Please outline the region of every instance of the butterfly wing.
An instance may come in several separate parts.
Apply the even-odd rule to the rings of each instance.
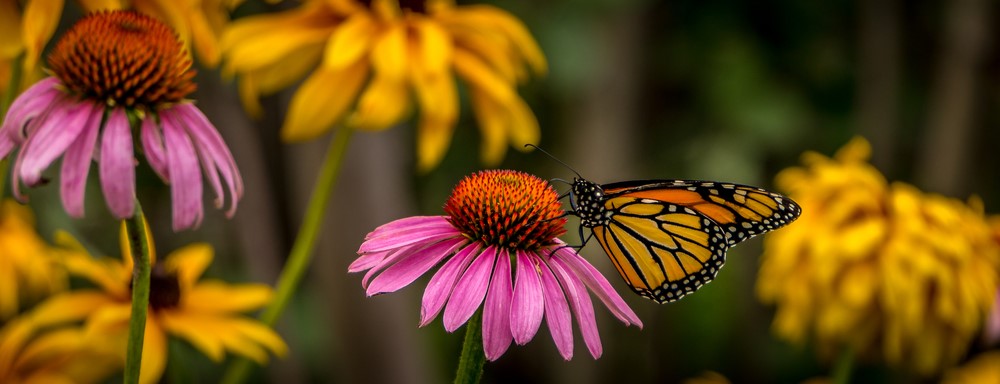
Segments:
[[[623,197],[651,200],[674,204],[690,208],[709,218],[725,230],[727,245],[732,246],[759,234],[779,228],[795,220],[801,213],[801,208],[792,200],[782,195],[759,188],[746,185],[708,181],[680,180],[655,180],[651,181],[633,181],[609,184],[603,186],[606,198]]]
[[[674,204],[641,198],[622,196],[605,199],[605,208],[611,212],[606,224],[592,228],[596,238],[628,285],[638,294],[660,303],[675,301],[692,292],[713,279],[724,262],[727,245],[722,227],[693,209]]]

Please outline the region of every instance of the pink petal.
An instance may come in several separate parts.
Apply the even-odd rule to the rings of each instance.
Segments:
[[[414,216],[395,220],[378,227],[367,235],[365,239],[384,235],[395,231],[404,230],[420,227],[431,227],[452,226],[446,216]]]
[[[84,216],[84,203],[86,184],[92,158],[95,151],[98,135],[100,131],[101,114],[94,114],[94,119],[87,123],[88,127],[67,150],[61,165],[61,186],[60,190],[61,198],[64,208],[70,216],[79,218]]]
[[[433,320],[444,306],[450,296],[458,278],[465,272],[467,268],[479,251],[478,243],[472,242],[460,250],[441,267],[434,275],[429,282],[424,292],[422,300],[420,327],[426,326]]]
[[[579,279],[569,268],[565,266],[559,258],[550,258],[550,265],[558,277],[568,297],[585,343],[594,359],[601,357],[603,351],[597,326],[596,319],[592,303],[587,290]]]
[[[444,310],[443,321],[446,330],[451,333],[467,321],[479,307],[485,296],[489,285],[490,275],[499,249],[495,246],[490,246],[476,257],[469,267],[458,281]]]
[[[460,232],[456,228],[449,226],[431,226],[426,227],[420,227],[407,231],[398,231],[394,236],[381,236],[368,239],[362,243],[357,253],[371,253],[389,250],[416,243],[424,242],[433,237],[448,236],[459,236]]]
[[[115,218],[122,219],[132,217],[134,212],[135,194],[135,164],[131,131],[129,121],[123,108],[114,108],[111,112],[103,130],[99,166],[101,184],[108,207]]]
[[[605,305],[618,319],[628,325],[636,325],[642,329],[642,323],[638,317],[625,302],[604,276],[594,267],[577,253],[570,248],[564,247],[555,252],[554,257],[558,257],[565,265],[571,269],[574,273]]]
[[[0,135],[7,136],[16,143],[21,143],[26,136],[25,127],[32,120],[41,115],[50,107],[58,103],[63,94],[59,87],[60,83],[57,77],[48,77],[31,86],[13,101],[0,127]]]
[[[362,255],[349,265],[348,270],[349,273],[355,273],[370,269],[378,265],[389,255],[394,251],[381,251],[383,252],[366,253]]]
[[[152,169],[166,182],[170,180],[165,147],[162,132],[154,117],[150,116],[142,120],[140,132],[141,140],[145,157]]]
[[[409,244],[393,250],[382,259],[382,261],[368,271],[362,281],[363,287],[367,289],[372,278],[377,274],[397,263],[407,258],[416,256],[419,257],[419,253],[425,249],[443,241],[457,237],[450,234],[442,234],[437,236],[428,238],[424,241],[417,243]]]
[[[517,251],[516,267],[517,271],[511,307],[510,329],[517,344],[524,345],[533,338],[540,326],[544,312],[544,299],[542,291],[542,284],[537,267],[540,262],[523,251]]]
[[[542,285],[542,292],[544,296],[544,302],[545,318],[549,331],[558,350],[564,359],[568,361],[573,357],[573,347],[574,343],[572,329],[570,308],[562,288],[548,265],[543,263],[539,265],[540,278]]]
[[[203,214],[201,199],[203,191],[200,168],[193,144],[180,128],[175,126],[174,122],[165,119],[161,121],[167,153],[167,162],[169,169],[173,209],[173,231],[199,227]]]
[[[17,143],[15,141],[11,136],[4,133],[5,132],[0,131],[0,159],[5,158],[10,154]]]
[[[23,158],[20,164],[21,179],[29,186],[38,185],[41,181],[41,173],[57,158],[65,152],[67,147],[75,141],[85,129],[92,116],[102,112],[102,108],[90,102],[81,102],[63,101],[60,105],[54,106],[50,113],[46,115],[43,121],[39,121],[37,130],[32,133],[26,141],[22,150]]]
[[[411,283],[445,258],[452,255],[457,248],[468,240],[464,238],[455,238],[442,241],[421,251],[419,256],[406,258],[386,269],[371,282],[366,292],[368,296],[395,291]]]
[[[207,168],[214,168],[220,173],[230,192],[230,207],[226,213],[229,218],[235,214],[238,202],[243,194],[244,186],[243,181],[231,152],[219,133],[203,113],[192,104],[183,103],[178,105],[172,109],[185,121],[185,128],[192,137],[196,145],[202,153],[206,154],[215,165]],[[216,206],[221,208],[223,206],[220,187],[217,194]],[[214,173],[209,178],[218,178]]]
[[[501,250],[498,255],[492,278],[483,309],[483,325],[482,329],[484,353],[488,360],[493,361],[500,357],[509,347],[513,339],[511,329],[511,303],[513,292],[511,277],[510,257],[506,251]]]

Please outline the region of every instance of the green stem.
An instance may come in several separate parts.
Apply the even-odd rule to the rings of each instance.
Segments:
[[[346,128],[338,128],[332,141],[308,204],[303,221],[283,270],[278,280],[275,298],[264,310],[260,317],[261,322],[273,327],[290,300],[310,263],[318,234],[341,167],[342,162],[352,131]],[[239,358],[228,367],[222,382],[228,384],[242,383],[249,373],[251,362],[245,358]]]
[[[853,367],[854,358],[853,347],[845,346],[833,369],[832,376],[832,382],[835,384],[846,384],[850,383],[850,378]]]
[[[454,383],[457,384],[478,384],[482,376],[485,359],[482,336],[482,311],[477,311],[475,315],[466,323],[466,332]]]
[[[133,264],[132,299],[131,315],[129,323],[128,340],[124,376],[124,383],[131,384],[139,382],[144,335],[149,298],[151,271],[150,250],[143,212],[137,200],[134,216],[125,222],[132,254]]]
[[[0,121],[6,119],[6,114],[10,106],[17,95],[22,81],[24,55],[23,53],[13,62],[12,71],[8,86],[3,95],[0,95]],[[4,158],[0,163],[0,196],[4,196],[9,164],[8,158]]]

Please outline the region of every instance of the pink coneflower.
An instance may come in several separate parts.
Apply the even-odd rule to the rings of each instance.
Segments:
[[[574,355],[571,319],[574,315],[590,353],[595,358],[601,357],[602,349],[589,290],[623,323],[641,327],[640,320],[596,269],[556,237],[564,233],[562,211],[556,191],[545,181],[532,175],[513,171],[497,170],[480,172],[465,178],[456,186],[444,207],[448,216],[422,216],[400,219],[379,227],[369,234],[359,250],[360,257],[348,267],[350,272],[368,271],[362,282],[369,296],[395,291],[409,284],[435,266],[441,265],[428,284],[423,295],[420,326],[428,325],[443,309],[443,321],[446,331],[452,332],[468,321],[482,305],[482,335],[485,355],[490,361],[499,358],[513,341],[522,346],[534,337],[544,317],[559,353],[568,361]]]
[[[12,171],[14,196],[23,201],[19,181],[34,187],[46,182],[41,173],[61,155],[61,195],[64,208],[73,217],[84,216],[84,191],[91,160],[97,161],[102,190],[111,213],[117,218],[131,218],[135,209],[135,155],[133,145],[133,130],[140,136],[144,157],[155,172],[171,186],[174,230],[198,227],[202,217],[203,171],[216,195],[215,205],[221,209],[224,200],[223,183],[230,193],[230,205],[226,215],[233,215],[243,190],[242,180],[230,151],[212,124],[185,96],[193,92],[191,61],[175,33],[160,21],[133,11],[96,12],[83,18],[65,33],[48,58],[51,76],[32,86],[13,102],[0,130],[0,157],[5,157],[20,146]]]

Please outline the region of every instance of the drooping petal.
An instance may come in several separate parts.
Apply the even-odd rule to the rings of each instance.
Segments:
[[[402,260],[386,269],[369,284],[366,293],[369,296],[395,291],[404,287],[411,283],[445,258],[452,255],[459,246],[467,241],[463,238],[452,238],[438,243],[421,251],[420,257],[412,257]]]
[[[516,96],[512,84],[508,82],[497,74],[485,63],[480,59],[467,52],[460,50],[454,51],[454,68],[457,74],[463,78],[471,87],[481,91],[492,98],[502,104],[507,102]]]
[[[100,129],[101,114],[94,114],[91,120],[86,123],[87,126],[82,133],[67,150],[61,166],[61,184],[60,193],[63,206],[67,213],[72,217],[80,218],[84,216],[85,210],[84,206],[86,183],[93,155],[95,150]]]
[[[108,206],[113,216],[117,219],[131,218],[134,212],[135,194],[135,163],[132,137],[128,119],[123,108],[114,108],[111,112],[105,125],[102,135],[99,166],[101,186]]]
[[[277,356],[282,357],[288,354],[288,347],[278,334],[273,331],[270,327],[265,326],[259,322],[241,318],[237,318],[230,321],[231,327],[239,333],[242,338],[255,342],[269,350]]]
[[[34,84],[17,97],[10,106],[0,128],[0,135],[9,136],[16,143],[21,143],[26,137],[25,127],[28,123],[44,113],[52,105],[62,98],[63,94],[59,88],[60,82],[57,77],[47,77]]]
[[[166,152],[162,131],[154,117],[148,117],[142,120],[141,130],[140,135],[146,160],[147,160],[150,166],[164,182],[169,182],[170,178]]]
[[[538,268],[544,300],[545,319],[554,343],[562,356],[567,361],[572,358],[574,342],[572,332],[571,311],[562,286],[561,286],[547,263],[540,263]]]
[[[22,26],[19,3],[13,0],[0,1],[0,36],[5,36],[5,38],[0,40],[0,57],[8,58],[11,57],[17,57],[23,49]]]
[[[167,357],[167,336],[162,327],[155,316],[148,316],[145,328],[145,332],[140,369],[140,373],[139,384],[152,384],[158,382],[162,376],[165,368]]]
[[[480,26],[480,28],[486,27],[494,30],[506,37],[521,56],[532,68],[536,73],[543,74],[547,71],[547,63],[541,50],[524,24],[511,14],[497,7],[488,5],[470,5],[454,9],[453,19],[466,21]]]
[[[302,48],[311,45],[322,46],[335,28],[328,21],[332,16],[321,2],[311,2],[292,10],[273,14],[247,17],[231,24],[223,35],[220,44],[226,56],[226,72],[241,72],[250,71],[277,63]]]
[[[413,216],[392,221],[376,228],[365,237],[366,240],[381,236],[397,236],[410,230],[422,229],[428,227],[453,227],[447,216]]]
[[[201,174],[197,155],[190,139],[175,123],[169,120],[162,120],[162,125],[167,154],[167,162],[169,169],[173,210],[173,231],[178,231],[199,226],[203,215],[201,197],[203,192]]]
[[[22,180],[30,187],[39,184],[41,180],[41,173],[58,157],[63,154],[68,146],[74,142],[87,127],[87,123],[95,113],[100,114],[100,108],[91,102],[75,102],[65,101],[54,107],[42,122],[40,121],[37,129],[26,141],[23,148],[19,166]]]
[[[362,59],[363,55],[369,50],[372,43],[373,37],[377,36],[377,26],[371,16],[366,12],[360,12],[352,15],[346,21],[339,25],[331,35],[325,49],[323,64],[330,69],[342,69]]]
[[[586,288],[576,275],[558,258],[551,258],[549,261],[552,269],[559,278],[564,290],[569,298],[569,302],[575,316],[585,343],[589,351],[594,358],[599,358],[602,354],[602,347],[597,327],[595,314],[591,300]]]
[[[524,145],[526,144],[538,145],[540,138],[540,128],[537,120],[530,108],[520,97],[515,97],[505,106],[510,117],[509,134],[509,139],[516,149],[524,151],[530,149]]]
[[[426,326],[435,318],[447,302],[459,277],[461,277],[473,259],[479,254],[480,249],[477,242],[471,242],[461,249],[438,270],[431,279],[425,289],[422,300],[420,320],[420,327]]]
[[[440,242],[454,239],[457,237],[446,235],[430,237],[424,241],[411,244],[393,250],[388,254],[376,265],[367,272],[362,281],[363,286],[367,290],[370,280],[387,268],[392,266],[399,262],[408,258],[425,256],[422,254],[427,248],[432,247]]]
[[[202,162],[209,177],[217,196],[216,207],[220,209],[223,205],[221,189],[216,171],[221,175],[230,193],[230,207],[226,213],[228,217],[232,217],[235,213],[238,201],[242,198],[244,186],[243,181],[232,154],[221,136],[204,114],[192,104],[181,104],[172,109],[182,120],[186,131],[193,140],[195,146],[203,156]]]
[[[225,348],[221,340],[216,336],[216,332],[224,331],[207,323],[204,321],[200,321],[202,316],[197,316],[173,310],[166,310],[161,312],[158,316],[165,329],[169,330],[171,334],[184,339],[210,359],[215,362],[222,362],[225,355]]]
[[[424,227],[414,228],[408,231],[399,231],[391,236],[381,236],[365,240],[359,248],[358,253],[370,253],[384,251],[397,248],[416,243],[429,241],[428,239],[434,238],[455,236],[459,235],[459,231],[453,227],[449,226],[443,226],[439,227]]]
[[[400,81],[404,78],[407,68],[407,25],[403,23],[394,23],[386,28],[381,34],[373,43],[370,59],[376,73],[380,76],[384,76],[387,80],[396,81]]]
[[[40,304],[31,311],[30,319],[37,327],[42,328],[83,320],[93,313],[94,308],[98,308],[114,303],[115,298],[109,296],[105,293],[95,290],[78,290],[53,296]]]
[[[445,328],[448,332],[453,332],[470,318],[480,306],[486,295],[494,262],[497,258],[498,248],[494,246],[490,246],[477,256],[466,270],[457,283],[449,300],[444,310],[443,321]]]
[[[484,353],[488,360],[493,361],[500,357],[509,347],[513,339],[511,331],[511,303],[513,292],[511,276],[510,258],[506,251],[501,250],[498,256],[483,309],[483,325],[482,329]]]
[[[566,247],[561,247],[564,243],[558,241],[556,246],[560,248],[555,252],[553,257],[558,257],[605,305],[618,319],[628,325],[636,325],[641,328],[642,324],[638,317],[618,294],[604,276],[594,267],[577,253]]]
[[[354,128],[368,130],[380,130],[385,129],[400,121],[411,110],[411,103],[407,86],[403,79],[377,74],[360,96],[354,112],[347,121],[347,125]]]
[[[514,340],[520,345],[524,345],[533,338],[539,328],[543,318],[545,302],[542,290],[542,284],[538,269],[541,261],[529,256],[526,252],[518,250],[516,258],[516,276],[511,307],[510,327]]]
[[[33,69],[37,63],[43,49],[55,31],[63,8],[64,0],[33,0],[25,4],[23,19],[23,34],[25,45],[25,57],[24,68],[29,69]]]
[[[499,164],[506,152],[507,143],[506,139],[507,135],[508,118],[505,111],[495,102],[483,92],[473,89],[470,92],[470,98],[475,116],[482,136],[481,155],[482,161],[487,164]]]
[[[303,141],[317,137],[329,131],[344,115],[347,110],[354,102],[356,96],[367,79],[369,68],[366,62],[360,61],[342,70],[331,70],[323,68],[318,69],[304,81],[291,100],[285,122],[281,130],[281,138],[286,141]]]

